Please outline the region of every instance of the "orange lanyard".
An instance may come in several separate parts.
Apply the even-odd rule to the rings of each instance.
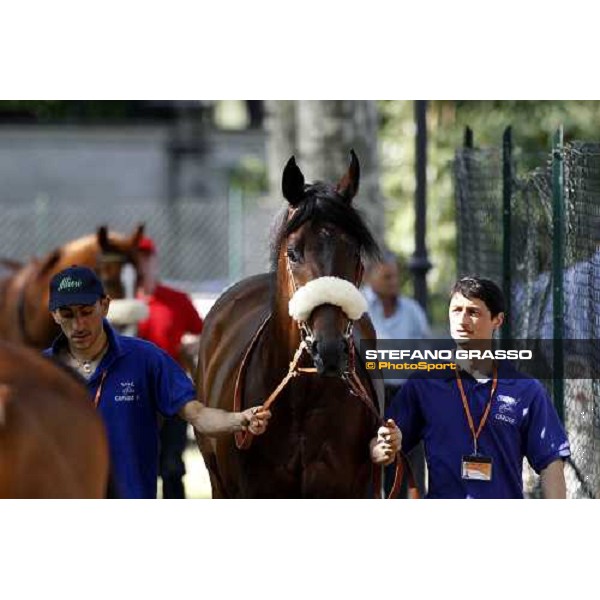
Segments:
[[[101,379],[94,398],[94,406],[97,410],[97,408],[100,402],[101,396],[102,387],[107,374],[107,373],[106,369],[102,374]]]
[[[487,404],[477,430],[475,428],[472,416],[459,372],[458,365],[455,370],[457,382],[470,430],[473,436],[474,448],[474,453],[476,456],[478,448],[477,442],[490,413],[493,396],[496,390],[498,381],[497,374],[497,367],[495,361],[493,364],[493,378],[491,391],[489,400]]]

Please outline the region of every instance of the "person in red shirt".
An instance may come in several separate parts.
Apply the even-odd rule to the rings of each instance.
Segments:
[[[138,336],[154,343],[165,351],[180,364],[189,374],[193,373],[195,355],[203,322],[190,299],[185,293],[162,284],[159,280],[158,258],[156,246],[151,238],[145,237],[139,241],[139,271],[138,298],[147,301],[149,309],[149,317],[138,324]],[[177,416],[164,420],[160,436],[160,450],[159,471],[163,484],[163,498],[185,498],[183,479],[185,472],[183,457],[187,439],[187,423]]]

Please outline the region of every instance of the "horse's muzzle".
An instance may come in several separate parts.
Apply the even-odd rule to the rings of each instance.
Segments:
[[[318,375],[329,377],[340,377],[347,371],[348,366],[349,349],[347,339],[340,337],[330,340],[316,339],[313,343],[311,349],[311,353]]]

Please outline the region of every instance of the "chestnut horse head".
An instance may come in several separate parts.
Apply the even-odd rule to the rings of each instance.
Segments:
[[[134,292],[138,261],[138,243],[144,233],[144,225],[139,225],[129,236],[110,231],[106,226],[100,227],[96,233],[72,241],[54,250],[42,259],[34,259],[20,267],[16,267],[0,286],[0,339],[16,342],[39,348],[48,347],[58,332],[57,328],[48,311],[49,281],[58,272],[73,265],[87,266],[97,271],[102,280],[108,295],[115,299],[123,298]],[[125,277],[128,270],[131,272]]]
[[[349,339],[354,321],[366,311],[366,302],[358,290],[362,279],[364,256],[378,256],[378,247],[362,218],[351,204],[358,190],[360,171],[358,159],[352,150],[349,169],[336,186],[321,182],[307,184],[293,156],[288,162],[283,172],[282,187],[288,206],[276,237],[273,249],[273,260],[277,273],[277,296],[285,303],[280,306],[278,318],[284,319],[284,304],[289,303],[289,315],[298,323],[300,334],[311,355],[319,375],[340,377],[347,371],[348,363]]]

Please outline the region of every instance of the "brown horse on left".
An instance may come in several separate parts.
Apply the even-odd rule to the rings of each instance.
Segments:
[[[23,265],[12,261],[2,260],[3,272],[9,272],[0,282],[0,339],[14,342],[41,349],[48,347],[59,331],[48,310],[49,282],[53,275],[64,269],[73,265],[87,266],[97,271],[103,282],[107,294],[114,298],[121,298],[125,295],[120,275],[122,266],[130,262],[137,270],[138,243],[143,235],[144,225],[139,225],[129,236],[110,231],[104,226],[99,228],[96,233],[70,242],[54,250],[41,259],[35,258]]]
[[[108,473],[108,445],[101,418],[95,411],[84,386],[71,375],[32,350],[0,341],[0,498],[101,498],[106,496]]]

